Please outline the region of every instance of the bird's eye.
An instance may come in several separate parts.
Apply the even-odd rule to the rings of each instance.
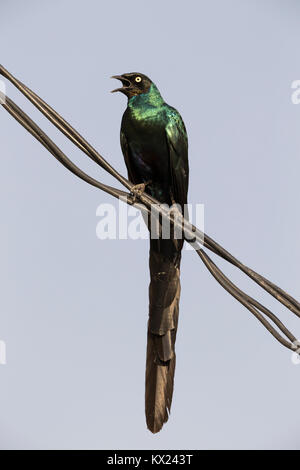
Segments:
[[[135,80],[137,83],[141,82],[142,78],[139,76],[138,75],[135,79]]]

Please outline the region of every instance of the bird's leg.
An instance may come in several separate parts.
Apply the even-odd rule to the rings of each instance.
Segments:
[[[133,205],[136,201],[136,199],[140,198],[140,197],[144,192],[147,185],[151,184],[151,181],[147,181],[149,182],[145,182],[134,185],[131,189],[131,191],[130,191],[133,197],[132,199],[132,203]]]

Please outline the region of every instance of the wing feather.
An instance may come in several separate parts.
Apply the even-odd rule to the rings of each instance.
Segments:
[[[130,152],[130,150],[128,144],[127,139],[123,131],[121,129],[120,136],[120,142],[122,151],[127,169],[128,173],[129,180],[134,184],[138,183],[138,179],[135,174],[134,170],[131,163]]]
[[[184,123],[179,113],[175,109],[170,107],[169,118],[166,128],[166,134],[169,152],[172,193],[175,202],[182,206],[187,203],[187,198],[189,174],[188,155],[188,139]]]

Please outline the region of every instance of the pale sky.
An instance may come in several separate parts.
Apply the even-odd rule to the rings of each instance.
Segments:
[[[100,240],[96,237],[97,207],[113,199],[70,174],[1,108],[0,113],[1,165],[0,178],[0,253],[1,261],[0,340],[6,342],[7,365],[0,365],[0,448],[5,449],[300,449],[300,414],[297,397],[300,386],[300,366],[293,365],[290,352],[277,343],[250,313],[218,285],[193,251],[184,251],[174,399],[170,419],[159,434],[153,436],[146,428],[144,413],[144,385],[149,275],[148,271],[148,240]],[[126,103],[124,95],[108,93],[115,85],[109,76],[137,70],[151,77],[167,102],[181,112],[189,134],[190,181],[189,202],[205,204],[205,230],[239,259],[300,299],[300,221],[298,216],[300,157],[300,105],[292,104],[292,82],[300,79],[298,45],[300,41],[300,5],[296,0],[218,0],[112,1],[103,3],[93,0],[33,1],[1,0],[1,63],[69,120],[122,174],[126,174],[119,142],[120,122]],[[115,182],[54,130],[10,84],[6,90],[81,167],[108,184]],[[290,312],[286,312],[235,269],[218,261],[236,283],[276,312],[300,338],[300,321]]]

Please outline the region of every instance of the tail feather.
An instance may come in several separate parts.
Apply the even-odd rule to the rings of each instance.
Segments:
[[[180,251],[174,251],[174,243],[165,240],[158,252],[156,242],[151,239],[150,254],[150,269],[151,281],[149,291],[150,300],[147,343],[146,381],[145,405],[147,428],[154,433],[159,432],[163,425],[168,419],[171,407],[173,392],[175,367],[176,363],[175,345],[178,321],[180,289],[179,267],[180,263]]]

